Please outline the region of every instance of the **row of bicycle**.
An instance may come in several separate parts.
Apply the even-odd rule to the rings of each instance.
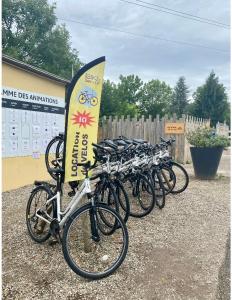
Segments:
[[[129,238],[126,224],[130,216],[140,218],[149,214],[155,207],[162,209],[165,205],[166,195],[170,193],[175,194],[183,192],[188,186],[189,178],[186,170],[172,159],[168,148],[174,143],[173,139],[166,140],[162,139],[160,144],[152,145],[144,140],[121,137],[112,140],[108,139],[92,146],[95,160],[93,164],[89,162],[76,164],[84,170],[85,178],[81,183],[76,181],[68,183],[71,190],[68,194],[70,198],[67,205],[62,207],[62,198],[64,194],[63,178],[65,173],[62,168],[64,137],[61,133],[49,143],[45,156],[45,161],[49,174],[56,180],[55,184],[44,182],[35,182],[36,187],[32,192],[27,205],[27,226],[30,236],[37,242],[43,242],[53,235],[62,243],[64,258],[73,271],[84,277],[94,279],[105,277],[113,273],[125,259],[128,248]],[[87,195],[88,202],[80,207],[80,200]]]

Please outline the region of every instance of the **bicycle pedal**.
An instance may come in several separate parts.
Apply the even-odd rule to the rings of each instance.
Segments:
[[[60,244],[60,241],[54,238],[55,239],[53,239],[49,241],[49,245],[52,246],[56,244]]]

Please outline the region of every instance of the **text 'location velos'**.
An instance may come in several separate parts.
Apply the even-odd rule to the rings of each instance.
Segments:
[[[98,125],[100,107],[105,61],[105,57],[100,57],[81,68],[73,78],[67,89],[67,94],[66,98],[67,108],[65,127],[65,144],[64,148],[65,162],[65,182],[84,179],[85,173],[82,167],[78,167],[78,163],[83,163],[89,161],[92,163],[94,162],[92,143],[97,143]]]

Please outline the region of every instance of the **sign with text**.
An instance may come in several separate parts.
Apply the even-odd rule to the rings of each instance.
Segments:
[[[185,124],[183,123],[165,123],[165,134],[183,134],[185,131]]]
[[[60,114],[64,115],[64,99],[57,97],[50,96],[23,90],[20,90],[9,87],[2,87],[2,107],[4,108],[24,110],[35,111],[49,113]]]
[[[49,95],[49,88],[48,90],[48,94],[43,94],[26,90],[17,89],[7,86],[2,86],[1,95],[2,93],[2,158],[12,157],[29,156],[34,158],[38,158],[38,156],[45,153],[49,141],[60,132],[64,132],[64,99],[56,96]]]
[[[66,107],[67,107],[65,119],[65,146],[64,151],[65,163],[64,167],[65,171],[65,182],[80,180],[84,178],[83,169],[77,166],[77,163],[94,162],[92,143],[97,143],[98,123],[100,108],[100,103],[102,90],[105,61],[105,57],[100,57],[81,68],[73,78],[67,89]]]

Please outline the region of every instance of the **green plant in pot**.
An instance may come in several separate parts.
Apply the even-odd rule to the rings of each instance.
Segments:
[[[194,131],[190,131],[186,136],[188,141],[192,146],[190,148],[195,175],[197,177],[201,179],[214,179],[216,175],[219,163],[222,155],[223,149],[230,145],[230,139],[224,136],[220,136],[215,134],[215,130],[211,128],[198,128]]]

